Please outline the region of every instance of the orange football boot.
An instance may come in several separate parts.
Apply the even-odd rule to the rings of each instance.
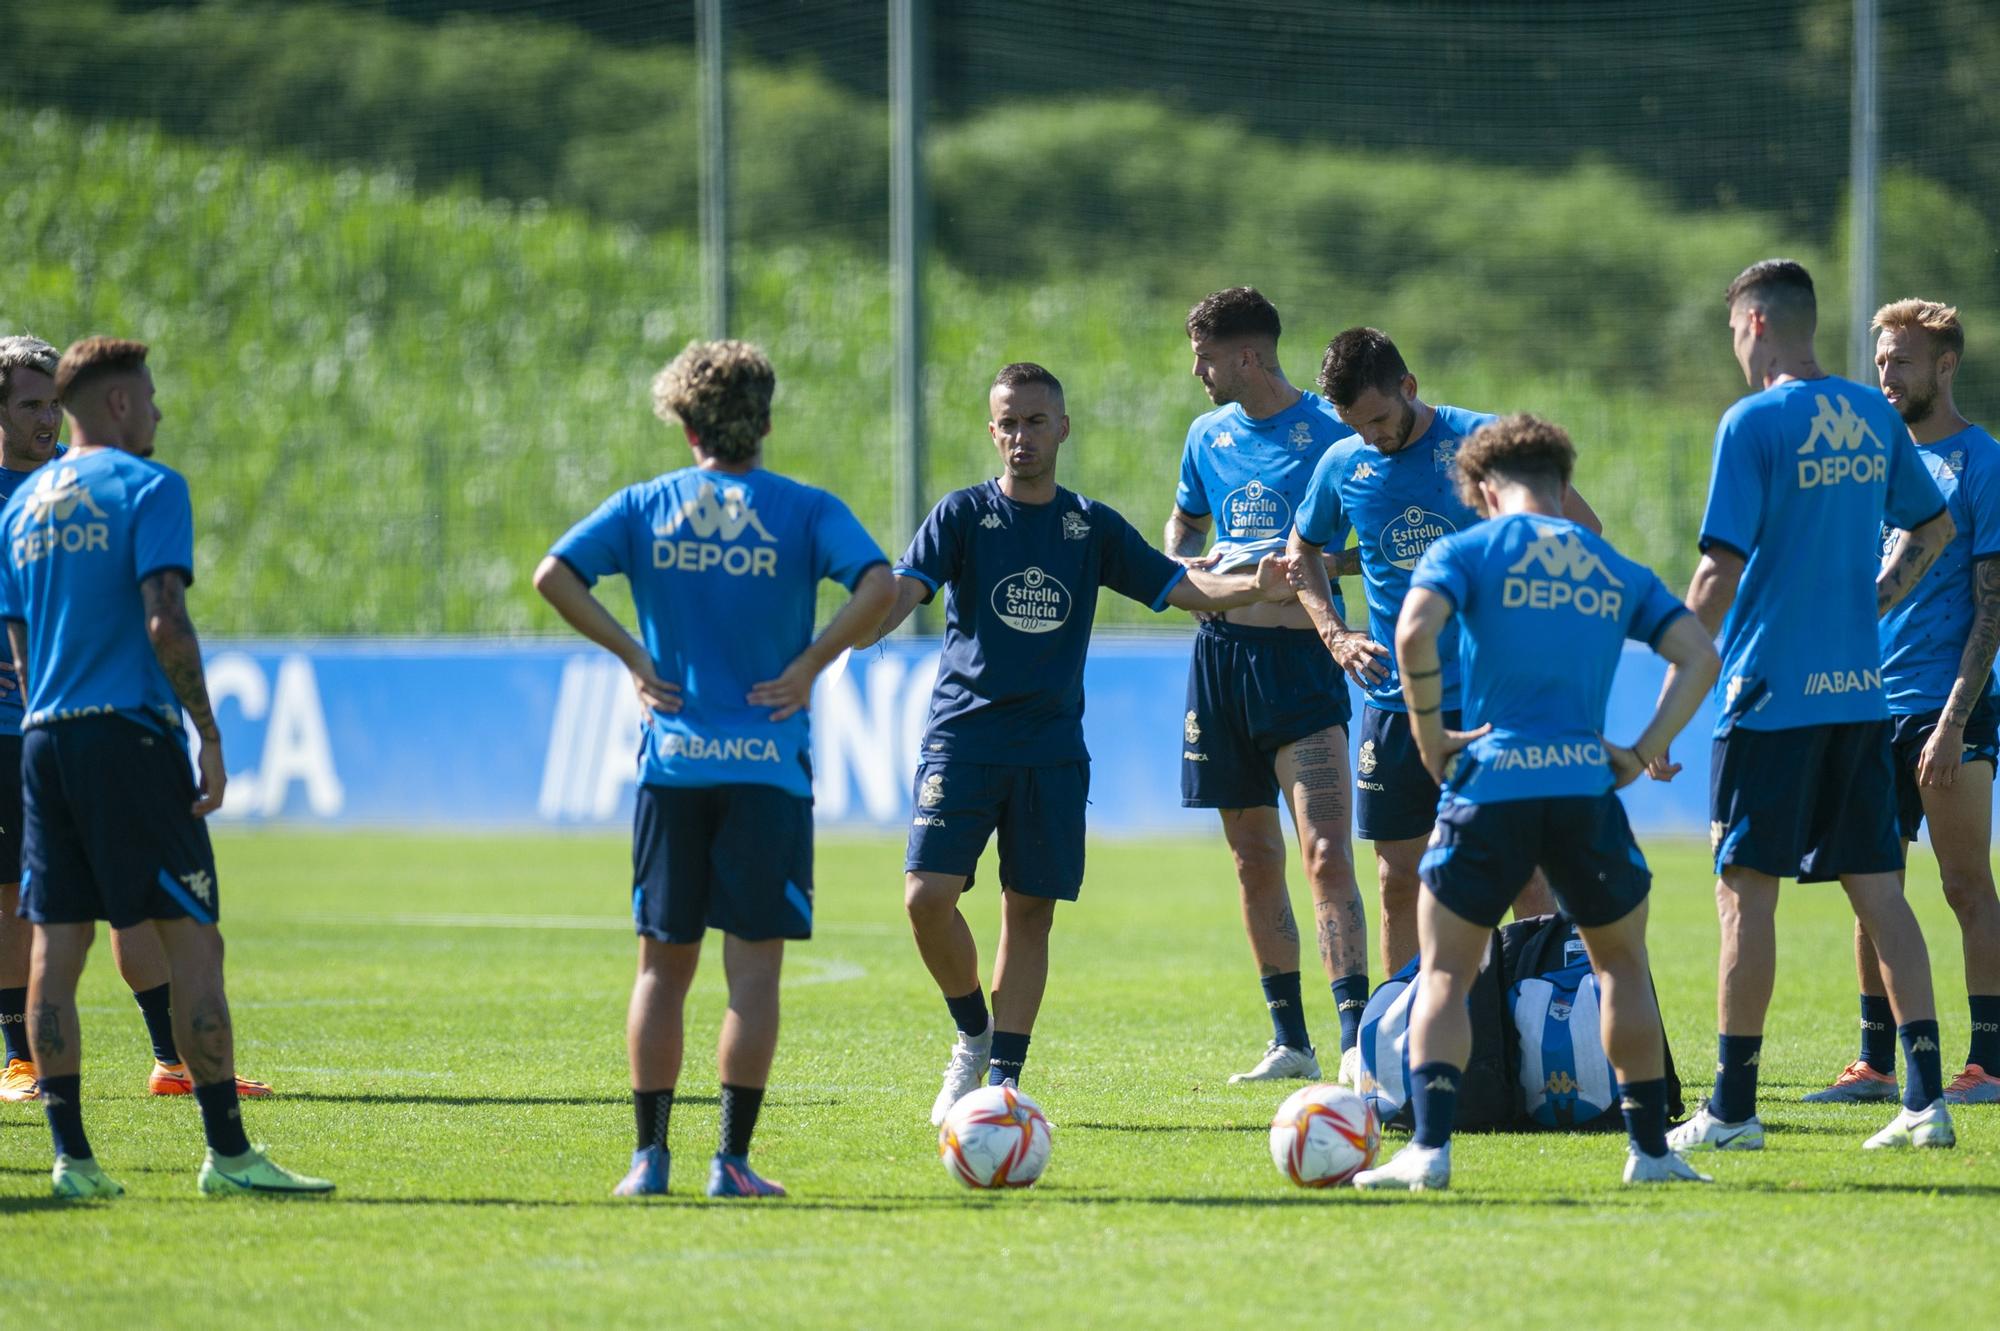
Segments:
[[[40,1094],[35,1065],[29,1061],[17,1058],[9,1058],[0,1076],[0,1101],[20,1102],[37,1099]]]
[[[168,1064],[156,1061],[148,1083],[150,1093],[157,1096],[184,1095],[193,1093],[194,1084],[184,1062]],[[272,1088],[267,1084],[240,1076],[236,1078],[238,1095],[243,1098],[263,1098],[272,1095]]]

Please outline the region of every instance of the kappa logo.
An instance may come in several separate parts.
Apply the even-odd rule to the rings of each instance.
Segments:
[[[1232,448],[1236,446],[1233,438],[1228,432],[1224,431],[1214,436],[1211,442],[1211,447],[1218,449]]]
[[[945,779],[941,773],[931,773],[924,778],[919,789],[918,800],[921,807],[928,809],[940,806],[944,797],[943,783]]]
[[[1585,546],[1575,530],[1536,526],[1537,539],[1529,545],[1519,560],[1509,566],[1508,573],[1520,574],[1536,563],[1550,576],[1582,581],[1598,575],[1615,587],[1623,587],[1622,581],[1612,575],[1602,559]]]
[[[1352,479],[1356,481],[1371,479],[1376,473],[1371,463],[1365,461],[1352,472]]]
[[[1375,749],[1375,741],[1371,739],[1363,742],[1359,749],[1357,759],[1357,767],[1360,773],[1365,776],[1373,774],[1377,766],[1377,757]]]
[[[1740,674],[1731,676],[1725,685],[1725,704],[1731,707],[1735,705],[1743,692],[1746,684],[1746,678]]]
[[[777,541],[748,502],[746,487],[733,485],[718,491],[713,482],[703,481],[695,498],[681,504],[654,528],[653,563],[655,568],[699,572],[719,568],[729,576],[777,576],[777,550],[737,543],[748,530],[769,547]]]
[[[1427,1079],[1422,1089],[1428,1092],[1455,1093],[1458,1089],[1457,1082],[1451,1077],[1439,1075]]]
[[[1292,448],[1304,448],[1309,446],[1313,440],[1312,432],[1308,424],[1302,420],[1295,423],[1291,430],[1287,441]]]
[[[1924,1053],[1935,1052],[1939,1049],[1937,1043],[1928,1036],[1919,1036],[1911,1044],[1911,1053]]]
[[[991,530],[1000,528],[1003,524],[1002,520],[997,513],[987,513],[978,524],[983,528]]]
[[[1727,833],[1727,825],[1721,821],[1711,821],[1709,827],[1712,853],[1720,850]]]
[[[24,504],[10,547],[15,566],[22,567],[57,553],[109,551],[109,527],[104,509],[96,502],[87,486],[79,483],[75,466],[51,467],[44,467]],[[72,521],[80,507],[95,521]]]
[[[56,521],[69,521],[80,506],[95,518],[104,519],[107,514],[94,500],[88,487],[79,483],[75,466],[65,466],[58,470],[50,468],[44,469],[24,506],[25,522],[35,525],[44,525]]]
[[[1798,449],[1798,483],[1801,490],[1849,481],[1872,483],[1886,481],[1888,463],[1884,443],[1854,409],[1845,395],[1835,395],[1831,402],[1825,393],[1814,396],[1817,408],[1807,439]],[[1873,449],[1873,456],[1845,456],[1860,451],[1865,444]],[[1830,456],[1817,456],[1822,443]]]
[[[1080,512],[1069,511],[1062,514],[1062,527],[1064,540],[1081,540],[1088,539],[1091,529],[1087,520]]]
[[[1545,1089],[1548,1094],[1556,1096],[1572,1096],[1578,1092],[1579,1085],[1569,1073],[1559,1069],[1548,1076],[1545,1082]]]
[[[197,870],[193,872],[177,876],[192,895],[205,906],[213,907],[214,901],[214,877],[206,870]]]
[[[1191,710],[1185,713],[1184,724],[1184,734],[1185,742],[1190,745],[1198,744],[1201,738],[1202,731],[1195,711]]]
[[[1612,574],[1601,558],[1586,547],[1575,530],[1536,526],[1537,537],[1508,569],[1503,584],[1503,607],[1547,610],[1571,608],[1587,616],[1616,618],[1622,611],[1622,581]],[[1522,576],[1537,566],[1547,577]],[[1609,583],[1609,589],[1590,585],[1593,578]]]
[[[685,525],[694,537],[705,540],[720,538],[727,541],[739,540],[745,530],[753,530],[762,541],[774,544],[776,540],[747,501],[747,492],[744,486],[731,486],[721,491],[719,500],[716,486],[711,482],[703,481],[695,499],[687,502],[669,516],[659,534],[673,536]]]

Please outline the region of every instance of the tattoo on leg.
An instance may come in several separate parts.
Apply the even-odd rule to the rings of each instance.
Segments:
[[[1300,936],[1291,905],[1288,899],[1282,902],[1274,924],[1279,937],[1295,945],[1299,942]]]
[[[1277,966],[1269,963],[1260,963],[1259,969],[1260,979],[1267,979],[1282,973]]]
[[[1296,785],[1304,794],[1304,814],[1314,824],[1322,825],[1343,820],[1347,812],[1347,796],[1341,771],[1330,742],[1324,735],[1315,735],[1296,742],[1294,752],[1297,768]]]
[[[230,1020],[226,1002],[219,997],[201,1000],[190,1014],[190,1024],[194,1037],[193,1048],[181,1051],[191,1070],[206,1083],[219,1079],[227,1065],[232,1043]]]
[[[35,1052],[42,1058],[59,1057],[67,1052],[68,1045],[61,1027],[59,1006],[53,1003],[45,1002],[35,1010],[31,1041]]]
[[[1339,937],[1339,929],[1335,916],[1335,907],[1330,903],[1321,903],[1316,906],[1318,950],[1323,967],[1330,967],[1336,956]]]

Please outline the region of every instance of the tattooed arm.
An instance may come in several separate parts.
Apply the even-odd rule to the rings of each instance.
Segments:
[[[1962,760],[1964,731],[1974,706],[1986,691],[2000,639],[2000,558],[1989,557],[1974,564],[1974,620],[1961,656],[1957,677],[1939,721],[1924,745],[1918,764],[1918,782],[1923,787],[1948,787],[1953,785]]]
[[[199,818],[221,807],[225,782],[221,737],[206,688],[198,638],[185,606],[185,575],[177,569],[164,569],[147,576],[141,584],[147,631],[154,653],[200,738],[198,797],[191,811]]]
[[[1936,516],[1914,529],[1900,533],[1876,580],[1878,616],[1886,614],[1914,588],[1958,531],[1947,511],[1941,509]]]
[[[1195,515],[1187,513],[1176,504],[1166,524],[1161,549],[1172,558],[1185,562],[1201,558],[1213,519],[1211,515]]]

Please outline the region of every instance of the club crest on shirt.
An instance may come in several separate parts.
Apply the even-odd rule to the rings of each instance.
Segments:
[[[1955,477],[1962,475],[1966,455],[1964,450],[1954,450],[1945,460],[1945,464],[1949,472]]]
[[[1289,434],[1287,442],[1292,448],[1304,448],[1311,445],[1313,437],[1310,427],[1304,420],[1295,423]]]
[[[925,776],[919,789],[918,800],[920,806],[927,809],[936,807],[941,804],[944,797],[943,783],[944,779],[943,774],[934,772]]]
[[[1454,439],[1440,442],[1434,450],[1434,465],[1438,474],[1443,475],[1451,472],[1455,464],[1456,455],[1461,441]]]
[[[1067,620],[1073,602],[1070,594],[1060,581],[1039,567],[1030,567],[997,582],[991,596],[992,609],[1002,623],[1020,632],[1037,634],[1058,630]]]
[[[1071,510],[1062,514],[1063,537],[1067,540],[1083,540],[1088,538],[1091,530],[1087,519],[1079,512]]]
[[[1185,713],[1184,724],[1184,736],[1186,744],[1193,745],[1199,743],[1202,733],[1195,711],[1191,710]]]
[[[1407,570],[1414,569],[1424,553],[1435,541],[1455,533],[1457,528],[1449,519],[1412,504],[1383,528],[1380,534],[1379,543],[1382,554],[1395,567]]]
[[[1375,742],[1371,739],[1363,742],[1359,748],[1357,760],[1357,768],[1362,775],[1372,775],[1377,766],[1377,758],[1375,750]]]

